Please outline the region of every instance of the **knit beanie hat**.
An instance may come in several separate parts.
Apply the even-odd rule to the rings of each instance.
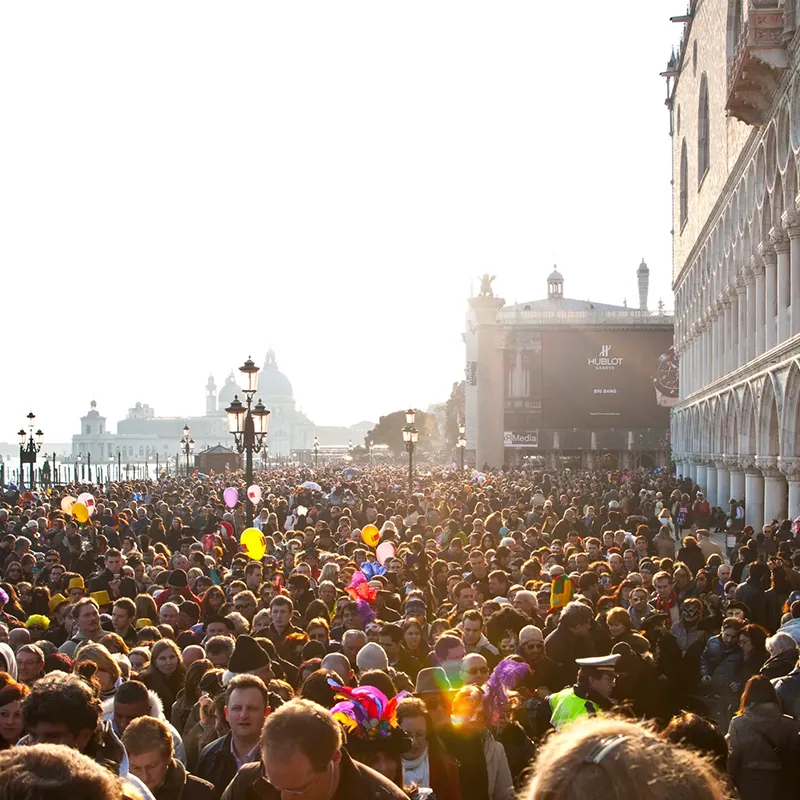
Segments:
[[[357,668],[362,672],[369,670],[376,669],[388,671],[388,658],[382,647],[376,643],[372,642],[367,642],[359,651],[356,657]]]
[[[228,666],[228,671],[234,674],[244,674],[268,665],[272,662],[267,653],[251,636],[244,634],[238,637]]]
[[[181,569],[176,569],[168,576],[167,585],[171,587],[183,588],[188,585],[187,573]]]
[[[519,645],[521,646],[531,641],[543,642],[544,638],[541,630],[537,627],[533,625],[527,625],[520,630],[519,637]]]

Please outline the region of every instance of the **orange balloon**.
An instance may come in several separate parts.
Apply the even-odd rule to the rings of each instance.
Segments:
[[[376,547],[380,539],[380,532],[376,526],[371,524],[366,526],[362,529],[362,541],[370,547]]]

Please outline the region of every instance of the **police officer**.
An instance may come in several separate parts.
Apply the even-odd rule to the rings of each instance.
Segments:
[[[579,669],[576,685],[549,695],[537,710],[537,733],[542,734],[551,727],[559,730],[576,719],[597,716],[612,708],[611,696],[615,683],[617,662],[620,657],[619,653],[605,656],[582,658],[574,660]]]

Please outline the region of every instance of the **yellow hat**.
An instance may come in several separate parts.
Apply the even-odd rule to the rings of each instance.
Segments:
[[[85,589],[84,579],[80,576],[77,576],[70,579],[68,586],[68,590],[77,589]]]
[[[101,607],[112,604],[112,601],[107,591],[106,590],[102,590],[90,594],[90,597],[96,602],[99,607]]]
[[[135,625],[135,630],[140,630],[145,627],[152,626],[153,624],[151,620],[147,618],[141,618],[136,620]]]
[[[69,602],[67,598],[63,595],[61,593],[57,593],[50,598],[49,605],[49,609],[50,613],[52,613],[63,604]]]

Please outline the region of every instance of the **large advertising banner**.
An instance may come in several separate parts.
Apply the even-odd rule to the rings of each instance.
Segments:
[[[543,331],[543,374],[542,401],[544,425],[548,428],[632,428],[669,427],[669,408],[678,400],[677,365],[674,358],[672,333],[665,331],[609,331],[572,329],[565,331]]]

